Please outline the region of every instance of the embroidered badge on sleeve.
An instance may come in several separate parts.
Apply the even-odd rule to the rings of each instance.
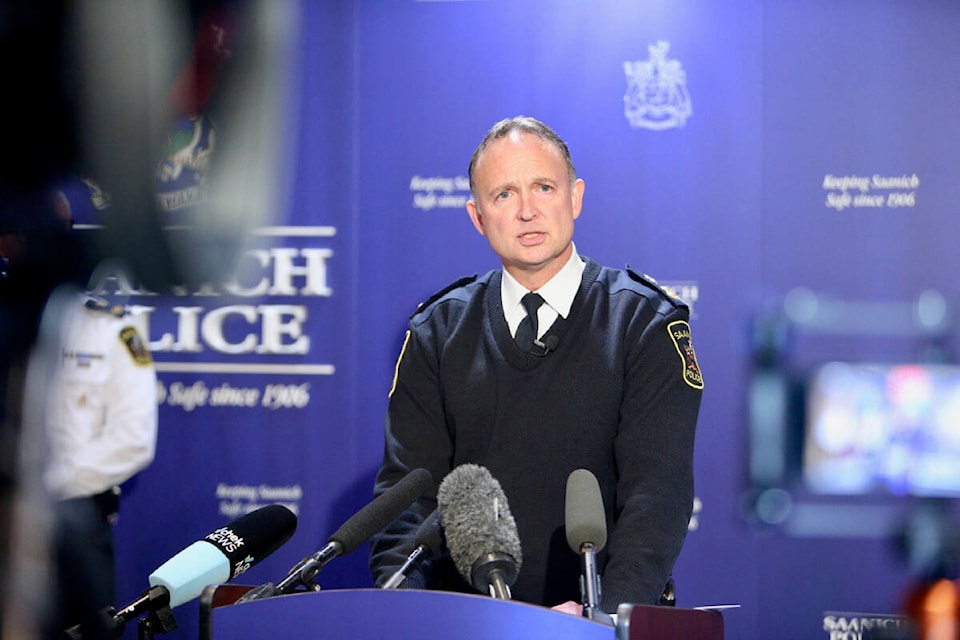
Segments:
[[[121,330],[119,335],[121,340],[127,348],[132,358],[137,365],[146,366],[152,363],[152,358],[145,344],[138,331],[132,326],[126,326]]]
[[[690,386],[696,389],[703,389],[703,380],[691,339],[690,325],[685,321],[673,321],[667,327],[668,332],[680,356],[682,364],[684,381]]]

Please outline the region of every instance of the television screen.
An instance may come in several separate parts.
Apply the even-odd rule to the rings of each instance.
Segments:
[[[960,366],[940,364],[883,364],[831,362],[818,367],[809,378],[805,396],[802,453],[802,476],[805,486],[814,493],[837,495],[883,494],[928,497],[960,497]]]

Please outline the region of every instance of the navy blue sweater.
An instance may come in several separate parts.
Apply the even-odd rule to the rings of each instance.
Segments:
[[[598,477],[607,515],[608,543],[600,555],[603,609],[613,613],[619,603],[656,603],[683,544],[693,503],[693,443],[703,383],[690,339],[687,307],[647,279],[632,272],[605,268],[587,258],[581,284],[567,319],[559,318],[547,333],[556,347],[544,356],[523,352],[512,339],[500,301],[501,270],[459,282],[423,305],[411,319],[391,394],[385,428],[385,456],[375,484],[377,496],[414,468],[427,468],[438,484],[455,466],[469,462],[485,466],[501,484],[518,527],[523,559],[512,598],[549,606],[569,600],[579,601],[579,556],[567,546],[564,528],[565,480],[574,469],[587,468]],[[371,541],[371,570],[378,585],[387,579],[411,552],[418,525],[436,506],[435,491],[421,500]],[[448,557],[426,563],[406,583],[410,587],[473,591],[459,576]]]

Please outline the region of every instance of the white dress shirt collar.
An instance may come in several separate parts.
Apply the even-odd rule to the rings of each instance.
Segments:
[[[543,297],[545,304],[541,306],[538,316],[541,335],[551,326],[558,316],[566,318],[579,288],[585,265],[573,245],[573,251],[568,261],[560,271],[536,292]],[[529,291],[506,271],[502,271],[501,301],[512,336],[527,313],[519,301]]]

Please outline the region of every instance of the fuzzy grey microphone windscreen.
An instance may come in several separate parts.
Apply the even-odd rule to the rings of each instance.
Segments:
[[[510,556],[518,570],[522,561],[520,543],[515,521],[510,511],[507,499],[499,483],[486,468],[475,464],[464,464],[453,469],[440,484],[438,491],[438,507],[448,549],[459,572],[471,585],[474,565],[480,560],[491,554]]]

